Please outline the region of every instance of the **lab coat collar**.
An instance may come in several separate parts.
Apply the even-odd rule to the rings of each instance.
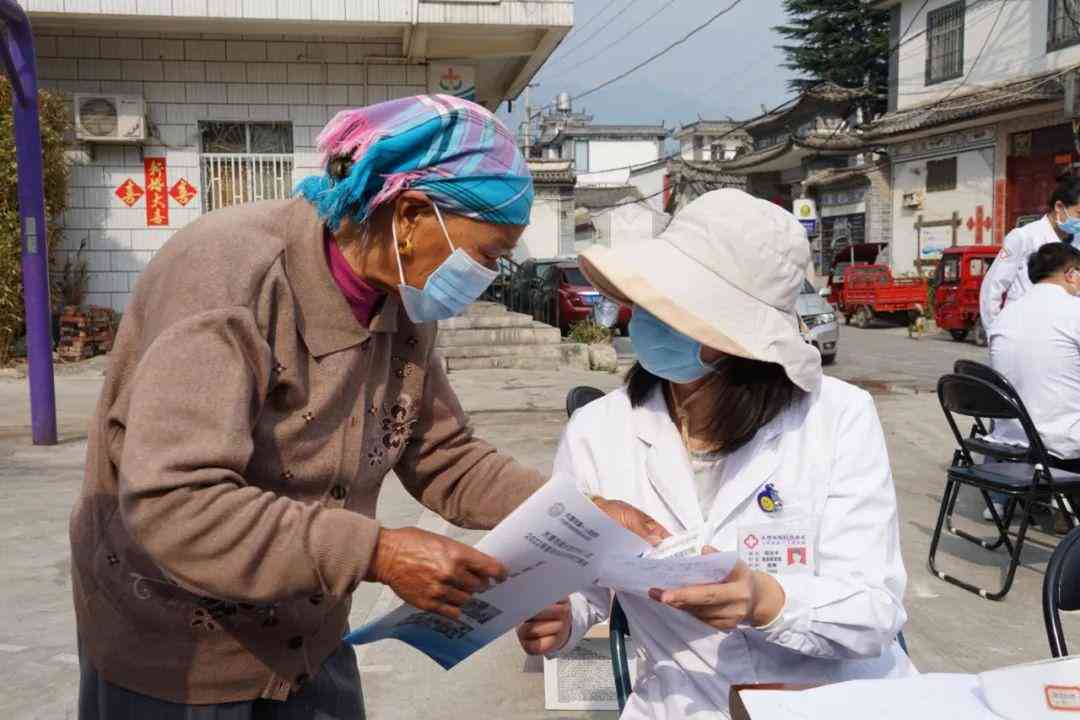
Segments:
[[[672,532],[688,530],[703,526],[706,519],[699,505],[688,454],[677,427],[670,417],[662,386],[658,386],[643,404],[633,409],[632,422],[637,438],[647,446],[646,471],[651,484],[683,527],[667,529]],[[761,429],[749,443],[729,456],[725,464],[722,484],[707,519],[710,525],[719,526],[751,495],[772,478],[779,464],[778,439],[785,425],[790,409],[783,412]]]

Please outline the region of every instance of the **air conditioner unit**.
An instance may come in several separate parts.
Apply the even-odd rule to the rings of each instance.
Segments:
[[[76,137],[81,141],[116,143],[143,143],[146,138],[145,104],[142,97],[126,95],[74,94],[74,100]]]
[[[904,207],[917,209],[923,207],[925,200],[925,195],[924,191],[916,191],[914,192],[904,193],[902,197],[902,203]]]

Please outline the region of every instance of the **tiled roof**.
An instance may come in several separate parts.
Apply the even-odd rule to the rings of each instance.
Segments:
[[[574,190],[575,206],[591,209],[604,209],[619,204],[646,200],[637,187],[630,185],[623,186],[579,186]]]
[[[572,162],[567,160],[528,160],[528,166],[536,185],[546,185],[575,184],[576,178]]]
[[[879,171],[888,166],[888,162],[851,168],[830,168],[811,173],[802,183],[804,187],[827,186],[865,177],[871,173]]]
[[[876,141],[915,131],[1014,109],[1033,104],[1059,100],[1064,96],[1061,81],[1062,70],[1017,81],[1012,81],[964,93],[959,93],[943,101],[935,101],[887,114],[862,128],[862,135],[867,140]]]
[[[794,101],[783,109],[772,112],[750,121],[744,125],[744,129],[750,131],[777,123],[807,104],[823,102],[828,103],[852,103],[857,100],[862,100],[877,97],[878,93],[873,89],[864,87],[854,88],[847,88],[831,83],[823,83],[804,92]]]

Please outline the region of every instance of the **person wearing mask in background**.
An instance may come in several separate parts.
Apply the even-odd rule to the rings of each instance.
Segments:
[[[629,335],[638,359],[624,387],[574,413],[557,452],[554,475],[573,478],[584,493],[620,499],[646,512],[678,538],[688,533],[704,551],[770,548],[780,559],[773,576],[760,556],[748,555],[727,577],[711,584],[650,592],[649,597],[618,593],[642,661],[622,720],[727,717],[730,686],[741,683],[824,683],[856,678],[897,677],[916,672],[895,638],[907,618],[903,605],[906,575],[901,556],[896,498],[882,428],[869,394],[822,373],[820,354],[800,336],[796,302],[811,258],[805,232],[791,213],[735,189],[707,193],[683,209],[660,238],[623,249],[590,248],[579,258],[583,271],[602,294],[633,309]],[[548,608],[517,630],[526,653],[550,655],[573,649],[589,627],[609,615],[611,591],[595,587]]]
[[[1048,243],[1072,243],[1074,235],[1080,234],[1080,178],[1069,176],[1060,179],[1049,200],[1049,212],[1041,219],[1010,231],[1006,237],[1001,250],[984,277],[980,291],[980,321],[988,339],[999,315],[1007,304],[1018,301],[1032,287],[1026,268],[1029,256]],[[990,493],[996,507],[1003,508],[1008,498],[1004,494]],[[983,513],[983,520],[993,521],[991,512],[988,507]]]
[[[326,171],[300,182],[297,198],[235,206],[208,214],[175,234],[149,264],[123,317],[89,439],[86,476],[70,527],[81,673],[79,715],[82,720],[362,719],[365,712],[357,664],[351,647],[343,644],[352,593],[362,581],[386,584],[405,602],[454,618],[471,595],[505,576],[502,564],[466,545],[419,528],[381,528],[374,511],[384,479],[392,470],[418,501],[456,525],[489,529],[532,493],[544,479],[474,436],[434,349],[437,321],[462,313],[493,282],[497,259],[510,255],[530,217],[533,182],[513,136],[486,108],[449,96],[419,96],[338,113],[317,139]],[[642,517],[623,505],[597,502],[631,530]]]
[[[1072,243],[1075,235],[1080,234],[1080,177],[1069,176],[1060,180],[1049,200],[1049,212],[1041,219],[1010,231],[1005,238],[1002,248],[983,280],[980,292],[980,319],[988,338],[999,315],[1007,304],[1018,301],[1032,286],[1026,269],[1029,256],[1045,244],[1059,242]]]
[[[990,336],[991,366],[1010,381],[1023,401],[1048,452],[1062,461],[1054,464],[1071,472],[1080,472],[1080,298],[1080,250],[1064,243],[1045,244],[1029,257],[1026,271],[1032,287],[1024,296],[1015,302],[1010,302],[998,317]],[[998,422],[988,439],[1014,445],[1026,445],[1026,434],[1016,421]],[[1004,512],[1004,505],[998,505],[999,514]],[[1079,498],[1072,498],[1074,509]]]

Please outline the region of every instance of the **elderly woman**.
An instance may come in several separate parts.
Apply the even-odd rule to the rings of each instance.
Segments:
[[[638,360],[623,388],[575,413],[558,452],[554,472],[574,477],[584,492],[622,500],[648,513],[683,542],[704,550],[739,551],[741,558],[730,575],[710,584],[619,597],[639,653],[637,681],[622,718],[726,717],[729,690],[733,684],[774,682],[821,683],[853,678],[899,676],[915,671],[895,639],[906,618],[902,602],[906,579],[900,551],[896,501],[882,429],[869,394],[822,374],[819,354],[801,336],[795,306],[811,256],[804,232],[790,212],[736,190],[709,193],[685,208],[660,239],[623,250],[589,249],[581,258],[582,268],[604,295],[634,307],[629,332]],[[547,654],[573,648],[588,628],[608,615],[611,593],[595,588],[549,608],[518,630],[526,652]]]
[[[449,96],[406,98],[337,115],[318,138],[327,173],[302,181],[297,198],[235,207],[209,214],[176,234],[145,269],[121,326],[89,440],[86,480],[70,526],[82,676],[79,715],[84,718],[363,718],[362,695],[353,651],[342,644],[352,593],[361,582],[382,582],[411,604],[455,618],[469,597],[506,573],[497,561],[455,541],[416,528],[382,529],[374,516],[379,489],[391,469],[421,503],[459,526],[488,529],[539,486],[542,478],[474,437],[433,348],[437,321],[461,313],[492,282],[496,260],[511,253],[530,216],[532,181],[511,134],[484,108]]]

